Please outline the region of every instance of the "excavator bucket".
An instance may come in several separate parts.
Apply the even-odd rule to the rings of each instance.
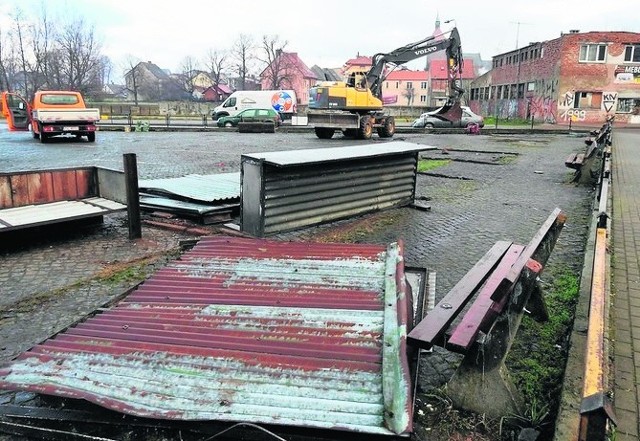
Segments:
[[[432,114],[452,122],[459,121],[462,116],[462,109],[459,102],[455,102],[449,106],[448,104],[441,107],[437,112]]]

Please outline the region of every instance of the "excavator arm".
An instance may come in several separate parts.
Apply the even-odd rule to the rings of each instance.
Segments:
[[[411,44],[402,47],[388,53],[379,53],[373,56],[371,69],[366,73],[366,79],[372,94],[382,100],[382,85],[386,77],[384,74],[387,64],[392,64],[398,66],[413,60],[442,50],[446,51],[448,69],[449,97],[447,104],[437,112],[446,119],[455,120],[461,117],[460,99],[464,91],[460,83],[460,74],[463,62],[460,38],[457,29],[453,27],[448,38],[438,40],[432,36]]]
[[[371,68],[366,73],[352,72],[345,82],[323,81],[310,88],[309,95],[308,124],[313,125],[317,136],[322,139],[330,139],[338,129],[346,136],[369,140],[374,129],[380,138],[391,138],[395,132],[395,118],[384,111],[382,96],[382,86],[387,74],[387,65],[399,66],[413,60],[442,50],[446,51],[449,86],[449,97],[447,103],[436,112],[439,117],[451,121],[459,121],[462,115],[460,104],[461,97],[464,91],[461,86],[460,75],[463,61],[458,31],[454,27],[446,38],[429,37],[417,42],[402,47],[388,53],[380,53],[373,56]]]

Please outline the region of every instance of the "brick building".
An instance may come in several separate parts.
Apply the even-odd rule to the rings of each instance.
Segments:
[[[491,70],[471,83],[470,108],[484,115],[497,115],[502,118],[511,117],[529,118],[550,123],[566,123],[570,121],[578,123],[601,124],[608,115],[615,114],[617,122],[640,125],[640,33],[628,32],[586,32],[572,31],[553,40],[530,44],[525,47],[494,56]]]

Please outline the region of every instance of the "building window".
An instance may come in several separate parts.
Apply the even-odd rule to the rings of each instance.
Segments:
[[[530,92],[535,91],[535,82],[528,82],[527,85],[527,91]]]
[[[606,50],[607,46],[604,44],[586,44],[581,46],[580,51],[579,62],[604,62],[606,57]]]
[[[602,102],[602,92],[576,92],[574,96],[574,103],[573,107],[583,109],[600,109]]]
[[[399,87],[400,83],[398,82],[396,82],[395,87],[397,90]]]
[[[422,103],[426,102],[427,100],[427,96],[425,95],[420,95],[419,101]]]
[[[636,98],[618,98],[617,110],[615,111],[618,113],[627,113],[640,114],[640,99]]]
[[[624,61],[627,62],[640,62],[640,45],[629,45],[625,47],[625,52]]]
[[[421,82],[421,89],[427,89],[428,85],[428,83],[426,82]]]
[[[412,89],[413,88],[412,83],[413,82],[407,82],[406,88],[408,89]]]

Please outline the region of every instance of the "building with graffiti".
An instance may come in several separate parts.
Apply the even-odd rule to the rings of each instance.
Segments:
[[[469,105],[474,111],[484,115],[496,115],[501,118],[525,118],[550,123],[602,123],[608,115],[615,115],[617,122],[640,125],[640,33],[628,32],[581,32],[574,30],[553,40],[533,43],[521,48],[494,56],[491,70],[472,81]]]

